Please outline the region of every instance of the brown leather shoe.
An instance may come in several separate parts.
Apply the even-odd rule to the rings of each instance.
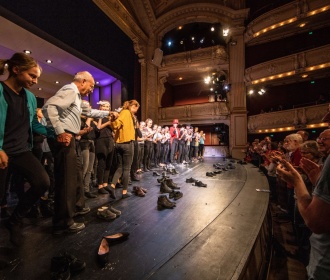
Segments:
[[[143,191],[141,187],[135,186],[133,187],[133,191],[137,196],[142,197],[146,196],[145,195],[145,192]]]

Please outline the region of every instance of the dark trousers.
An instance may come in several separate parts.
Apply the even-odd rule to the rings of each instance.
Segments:
[[[137,141],[133,141],[133,156],[131,168],[130,174],[132,178],[135,176],[135,172],[137,171],[138,167],[138,143]]]
[[[96,140],[96,156],[98,161],[97,170],[97,177],[98,185],[102,185],[104,183],[108,183],[109,179],[110,171],[113,159],[115,152],[115,143],[113,138],[100,138]]]
[[[56,228],[66,228],[70,226],[74,223],[73,216],[77,207],[82,209],[85,205],[83,184],[82,179],[82,173],[81,160],[77,153],[75,140],[73,136],[69,146],[65,146],[54,139],[53,138],[49,143],[54,159],[55,191],[53,225]]]
[[[169,143],[167,140],[163,145],[162,143],[163,147],[162,152],[161,151],[162,156],[161,161],[163,163],[168,163],[168,156],[170,148]]]
[[[138,143],[138,160],[137,169],[141,169],[142,167],[144,156],[144,143]]]
[[[10,219],[13,223],[17,222],[17,223],[21,222],[22,218],[29,212],[31,208],[38,199],[43,195],[45,191],[49,188],[50,182],[48,175],[41,163],[40,160],[33,155],[32,152],[25,152],[9,157],[9,165],[12,170],[15,170],[15,173],[19,174],[25,178],[30,184],[30,188],[21,196],[17,205]],[[3,196],[5,191],[6,178],[8,173],[8,168],[4,169],[0,169],[0,200]]]
[[[171,145],[171,150],[170,159],[171,163],[174,163],[175,161],[175,155],[178,149],[179,140],[177,139],[173,139],[173,141]]]
[[[152,153],[153,144],[152,141],[147,141],[146,139],[144,149],[144,157],[143,164],[144,169],[148,168],[148,169],[150,168],[150,164]]]
[[[116,146],[116,151],[118,163],[117,170],[116,170],[112,180],[112,184],[115,185],[118,181],[119,178],[122,178],[121,183],[122,181],[123,189],[127,191],[129,179],[131,166],[132,165],[134,149],[134,144],[132,140],[130,143],[117,143]]]

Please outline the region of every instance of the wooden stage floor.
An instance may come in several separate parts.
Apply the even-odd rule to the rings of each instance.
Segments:
[[[231,163],[229,159],[207,158],[204,162],[175,166],[179,174],[170,176],[181,188],[184,197],[176,201],[177,205],[174,209],[166,209],[159,211],[157,207],[160,185],[157,181],[158,177],[149,172],[139,175],[141,180],[130,186],[142,186],[149,190],[145,197],[133,196],[129,198],[113,200],[107,195],[101,195],[97,198],[87,200],[87,205],[93,210],[86,215],[77,217],[75,221],[84,221],[87,227],[79,233],[56,236],[52,235],[51,219],[24,219],[24,245],[18,249],[14,248],[8,240],[9,236],[2,221],[0,228],[0,261],[9,263],[7,267],[0,270],[0,279],[50,279],[50,259],[65,250],[86,262],[86,269],[72,279],[163,279],[238,279],[246,262],[267,210],[269,193],[257,192],[255,188],[268,189],[267,179],[251,165],[232,164],[237,168],[224,171],[215,177],[206,177],[206,172],[215,170],[212,165],[219,162],[225,164]],[[96,255],[102,236],[121,231],[128,231],[130,235],[127,241],[110,247],[110,263],[101,269],[96,262]],[[96,216],[97,208],[109,204],[122,211],[122,216],[110,222],[101,220]],[[191,177],[200,180],[207,184],[207,188],[198,187],[184,181]],[[154,169],[161,174],[161,169]],[[122,189],[117,189],[118,195]]]

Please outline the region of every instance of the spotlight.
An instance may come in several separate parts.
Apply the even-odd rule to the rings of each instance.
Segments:
[[[170,47],[172,45],[172,41],[168,41],[167,45]]]
[[[224,30],[223,28],[223,36],[226,37],[228,36],[229,32],[229,28],[225,28]]]
[[[251,88],[248,92],[249,96],[250,95],[254,94],[254,90],[252,89]]]

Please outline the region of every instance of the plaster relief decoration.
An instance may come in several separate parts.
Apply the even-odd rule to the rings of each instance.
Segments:
[[[181,122],[185,122],[198,121],[199,123],[208,122],[211,120],[228,120],[230,113],[226,102],[216,102],[212,103],[194,104],[189,105],[169,107],[163,108],[159,108],[159,120],[163,123],[170,123],[173,118],[178,118]]]
[[[163,76],[159,78],[157,94],[158,96],[158,107],[161,107],[161,103],[162,97],[165,92],[166,89],[164,85],[167,81],[168,74],[165,76]]]
[[[307,126],[305,125],[316,124],[320,124],[321,120],[328,108],[328,104],[320,104],[322,105],[311,106],[288,110],[269,113],[265,113],[248,117],[248,130],[250,133],[254,132],[258,132],[258,130],[263,129],[283,128],[292,126],[293,125],[297,128],[302,128]]]

